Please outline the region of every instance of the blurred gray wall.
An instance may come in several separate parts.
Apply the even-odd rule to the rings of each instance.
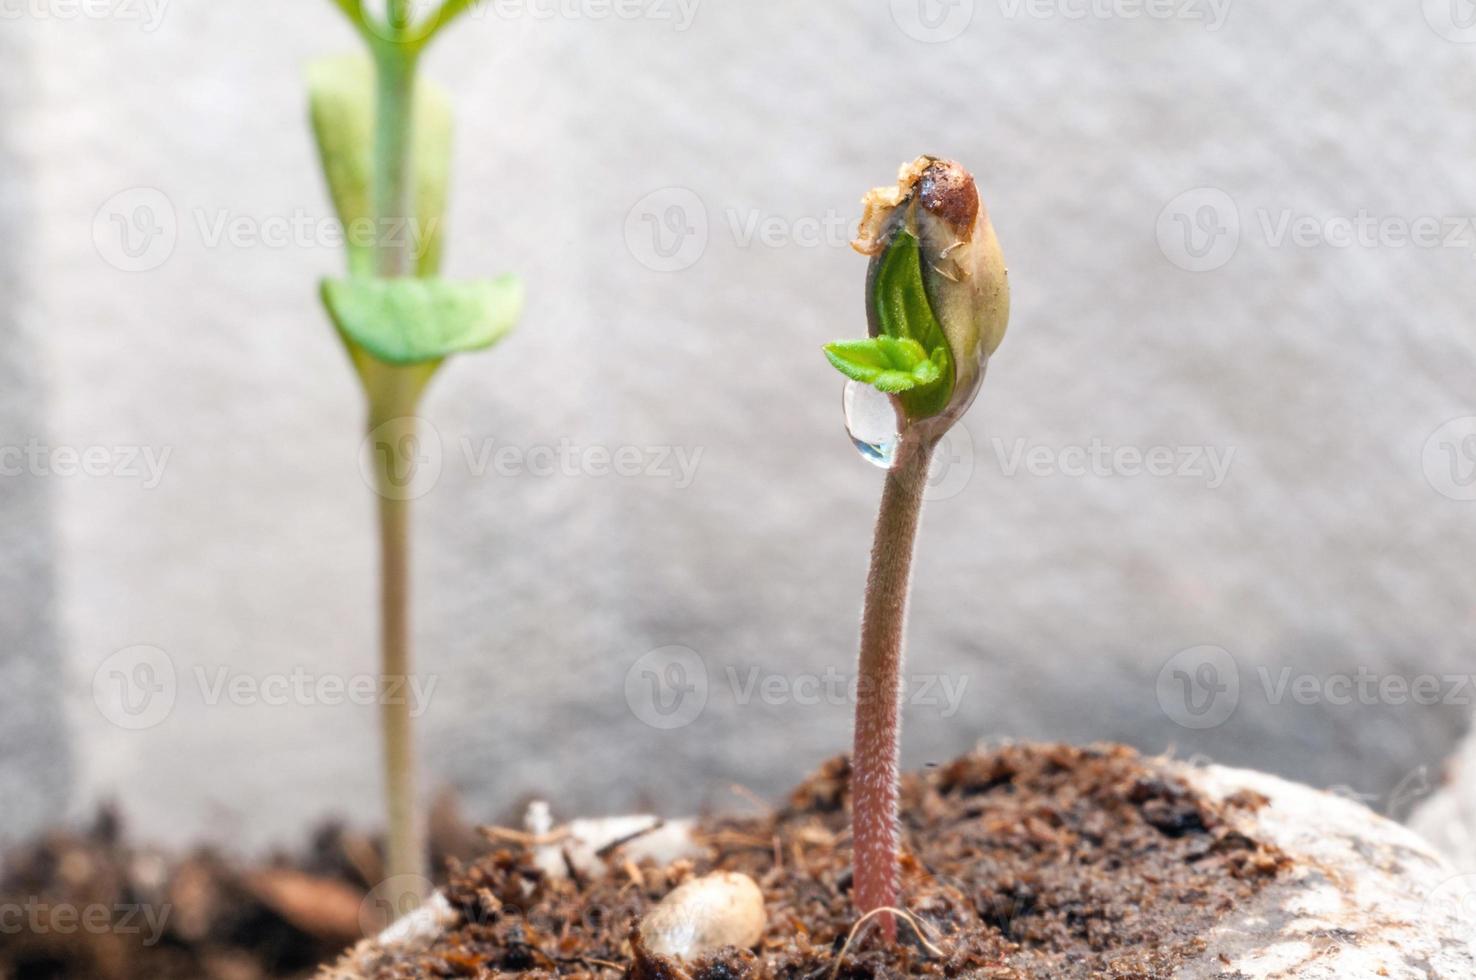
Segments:
[[[65,668],[56,636],[56,540],[53,527],[54,502],[46,483],[18,476],[0,479],[0,650],[0,842],[44,823],[63,807],[72,788],[71,749],[62,712]],[[34,299],[40,265],[31,247],[38,217],[32,192],[35,161],[22,134],[36,123],[22,85],[8,84],[0,87],[0,243],[0,403],[0,445],[21,447],[34,438],[44,438],[48,426],[45,357],[46,322]],[[30,76],[29,48],[12,30],[0,34],[0,60],[17,80]]]
[[[905,757],[911,766],[946,758],[984,737],[1115,739],[1341,785],[1393,811],[1466,727],[1474,655],[1472,452],[1476,410],[1476,169],[1470,102],[1476,36],[1440,4],[938,0],[647,0],[604,18],[600,2],[531,3],[485,7],[430,51],[424,71],[453,90],[459,117],[447,274],[521,273],[530,299],[518,332],[497,350],[451,363],[428,395],[420,451],[440,471],[416,502],[415,607],[429,784],[457,786],[484,818],[529,792],[549,793],[562,810],[735,805],[732,783],[774,795],[847,744],[851,711],[834,678],[849,674],[879,475],[849,447],[823,342],[860,333],[863,261],[846,246],[860,193],[923,150],[956,157],[976,170],[1012,267],[1012,329],[937,479],[916,564]],[[316,280],[342,268],[304,117],[304,65],[356,43],[327,2],[128,3],[93,18],[38,0],[4,28],[1,442],[49,450],[0,483],[6,562],[0,599],[0,794],[19,829],[114,796],[148,836],[289,842],[326,812],[378,820],[375,711],[305,682],[353,683],[375,657],[373,504],[359,471],[361,404],[343,354],[315,302]],[[567,447],[628,451],[640,475],[501,473]],[[69,473],[57,447],[95,451],[93,473]],[[1428,674],[1441,686],[1432,705],[1397,692]],[[689,481],[663,451],[699,461]],[[1343,697],[1366,674],[1377,695]]]

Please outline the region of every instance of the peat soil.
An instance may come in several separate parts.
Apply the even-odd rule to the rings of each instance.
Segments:
[[[902,796],[902,903],[914,918],[898,921],[898,943],[881,943],[875,921],[858,929],[850,903],[850,853],[847,828],[849,769],[844,759],[833,760],[796,789],[783,807],[755,817],[706,819],[698,830],[706,856],[665,867],[634,864],[612,850],[605,875],[550,876],[537,867],[530,843],[507,840],[471,862],[453,860],[446,892],[458,923],[425,949],[375,953],[363,969],[325,968],[323,980],[365,976],[378,980],[503,977],[656,980],[864,980],[903,977],[1162,979],[1207,948],[1203,936],[1221,917],[1281,875],[1289,861],[1277,848],[1242,834],[1236,817],[1265,805],[1265,799],[1247,792],[1220,803],[1206,799],[1177,778],[1166,764],[1118,746],[1011,745],[975,753],[905,778]],[[726,950],[696,964],[681,964],[632,954],[632,931],[644,913],[683,880],[714,870],[742,871],[757,880],[765,896],[768,929],[756,950]]]

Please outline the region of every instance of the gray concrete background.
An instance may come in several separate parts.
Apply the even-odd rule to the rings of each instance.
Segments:
[[[1471,694],[1452,678],[1475,669],[1469,563],[1476,539],[1465,428],[1437,429],[1476,412],[1475,135],[1468,107],[1476,38],[1436,2],[1153,4],[980,0],[645,3],[638,19],[601,18],[588,2],[485,8],[432,50],[424,70],[453,89],[459,118],[447,274],[522,273],[530,303],[516,336],[444,370],[423,408],[442,473],[416,506],[416,619],[421,671],[437,683],[420,726],[431,784],[457,786],[479,817],[537,790],[569,810],[731,805],[734,782],[773,795],[848,743],[849,707],[805,682],[849,669],[879,478],[848,446],[823,342],[860,332],[863,261],[845,246],[861,192],[921,150],[955,156],[976,170],[1013,271],[1014,320],[924,521],[916,579],[905,756],[912,766],[949,757],[984,736],[1123,740],[1344,787],[1394,811],[1465,729]],[[91,18],[60,0],[11,4],[3,36],[0,442],[106,450],[108,476],[60,475],[53,464],[0,478],[6,564],[0,598],[0,793],[8,835],[118,797],[147,837],[223,839],[248,847],[300,839],[306,821],[331,812],[377,821],[377,748],[372,707],[210,694],[218,679],[361,675],[374,669],[372,502],[357,468],[361,406],[348,366],[315,301],[315,282],[342,261],[322,233],[262,242],[284,220],[330,216],[304,119],[304,65],[355,43],[328,4],[281,0],[116,5]],[[507,447],[666,447],[701,456],[696,478],[474,473],[485,442]],[[1092,442],[1233,452],[1227,477],[1061,473]],[[700,657],[708,701],[682,728],[653,728],[648,669],[666,680],[673,645]],[[1376,680],[1436,678],[1443,704],[1413,705],[1394,688],[1340,705],[1338,680],[1362,671]],[[1369,241],[1342,242],[1329,218],[1390,219]],[[128,472],[128,449],[169,455],[158,481]],[[121,229],[162,228],[130,273]],[[1399,246],[1397,228],[1433,217],[1441,242]],[[1016,470],[1011,455],[1042,447],[1048,466]],[[223,219],[246,229],[233,241],[212,239]],[[1311,678],[1299,700],[1282,677]]]

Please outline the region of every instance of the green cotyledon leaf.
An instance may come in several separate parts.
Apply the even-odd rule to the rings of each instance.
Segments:
[[[888,394],[898,394],[926,388],[939,383],[943,372],[942,358],[936,354],[931,356],[916,340],[883,335],[879,337],[830,343],[825,349],[827,358],[840,372],[853,380],[869,384]]]
[[[948,405],[954,387],[954,367],[946,336],[930,304],[923,279],[922,257],[918,239],[906,229],[899,229],[879,260],[879,265],[872,281],[872,294],[868,299],[875,310],[883,336],[910,339],[919,345],[940,370],[941,382],[898,393],[904,411],[911,420],[924,419],[942,412]]]
[[[311,121],[329,190],[344,230],[352,276],[373,276],[375,244],[386,239],[409,242],[418,276],[433,276],[439,270],[448,184],[452,120],[449,98],[445,90],[425,79],[417,80],[414,107],[414,139],[410,154],[413,168],[413,213],[401,227],[376,228],[373,204],[373,147],[376,110],[375,66],[370,58],[359,56],[342,56],[316,61],[309,69]]]
[[[399,366],[435,362],[452,354],[487,348],[511,331],[523,307],[523,289],[517,277],[505,276],[490,280],[460,281],[400,278],[390,279],[356,278],[323,281],[321,289],[323,301],[337,328],[354,353],[359,349],[385,363]]]

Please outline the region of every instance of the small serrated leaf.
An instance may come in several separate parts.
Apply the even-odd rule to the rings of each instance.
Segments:
[[[826,346],[825,353],[831,364],[852,380],[870,384],[885,393],[898,394],[935,385],[942,376],[940,365],[918,342],[910,338],[885,335],[861,340],[839,341]]]
[[[322,282],[322,299],[344,340],[383,362],[397,366],[435,362],[452,354],[485,348],[495,343],[512,329],[521,311],[523,296],[522,284],[512,275],[492,280],[460,281],[403,278],[391,279],[355,278]]]
[[[375,243],[385,238],[408,239],[415,258],[417,275],[433,276],[439,268],[448,182],[452,120],[449,97],[444,89],[425,79],[417,80],[414,109],[414,142],[411,152],[414,170],[413,217],[404,228],[376,228],[372,195],[375,112],[375,68],[372,60],[359,56],[342,56],[316,61],[309,70],[311,120],[330,193],[344,229],[351,275],[373,275]]]

